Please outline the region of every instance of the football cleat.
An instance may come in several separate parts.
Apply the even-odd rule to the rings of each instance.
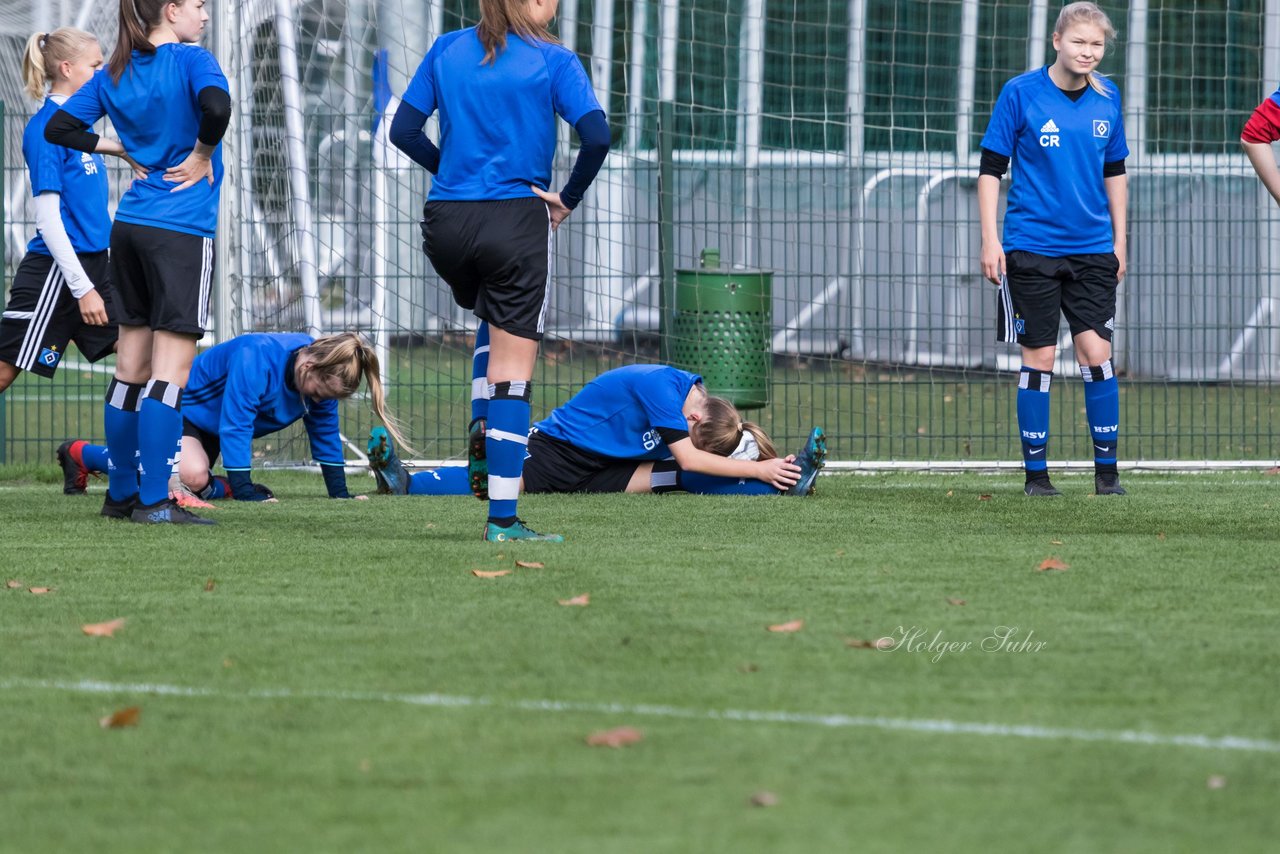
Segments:
[[[1024,487],[1024,492],[1026,496],[1041,497],[1061,496],[1061,493],[1046,479],[1041,480],[1035,480],[1027,482]]]
[[[177,477],[171,478],[170,485],[169,498],[179,506],[185,509],[214,509],[214,505],[202,499],[189,489]]]
[[[410,475],[396,453],[390,436],[384,427],[375,427],[371,431],[367,447],[368,462],[375,476],[377,493],[404,495],[408,493]]]
[[[564,541],[564,537],[557,534],[544,534],[533,531],[519,518],[512,525],[504,527],[499,526],[491,522],[486,522],[483,539],[488,542],[531,541],[559,543]]]
[[[827,454],[826,437],[821,427],[814,427],[804,446],[796,456],[795,462],[801,467],[800,480],[784,494],[791,495],[804,496],[812,494],[817,476],[824,466]]]
[[[1127,494],[1125,489],[1120,484],[1118,475],[1103,475],[1099,474],[1095,476],[1095,493],[1098,495],[1123,495]]]
[[[87,443],[83,440],[67,440],[60,445],[56,451],[57,459],[64,474],[64,495],[86,495],[87,480],[90,473],[85,466],[81,455],[82,449]]]
[[[137,494],[120,501],[113,500],[108,491],[101,512],[101,516],[112,519],[126,520],[131,518],[132,512],[137,503]]]
[[[143,524],[171,524],[212,525],[217,524],[214,520],[201,517],[181,507],[171,499],[166,498],[152,505],[135,504],[130,517],[133,522]]]
[[[488,500],[488,472],[486,454],[486,419],[478,418],[473,420],[469,426],[469,432],[467,444],[468,476],[470,487],[473,495],[480,500]]]

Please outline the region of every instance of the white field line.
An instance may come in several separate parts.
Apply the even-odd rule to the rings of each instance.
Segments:
[[[24,679],[0,680],[0,691],[45,690],[84,694],[135,694],[187,698],[321,700],[343,702],[366,702],[442,708],[479,707],[507,710],[751,723],[782,724],[839,729],[861,728],[943,735],[1016,737],[1040,740],[1115,743],[1280,754],[1280,742],[1236,736],[1170,735],[1131,730],[1088,730],[945,720],[909,719],[775,711],[701,709],[660,705],[536,700],[508,700],[452,695],[320,690],[260,689],[236,692],[209,688],[156,684],[113,683],[94,680],[69,681]]]

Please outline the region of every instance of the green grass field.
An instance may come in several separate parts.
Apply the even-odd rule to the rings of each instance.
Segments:
[[[280,504],[219,506],[216,529],[155,530],[97,518],[102,486],[88,499],[62,497],[53,467],[2,470],[3,539],[0,599],[0,793],[3,851],[878,852],[1070,851],[1075,852],[1275,851],[1280,780],[1280,552],[1276,528],[1280,479],[1259,474],[1127,476],[1127,498],[1092,498],[1090,477],[1059,476],[1064,499],[1028,501],[1015,476],[829,476],[812,499],[617,496],[524,498],[521,513],[537,526],[567,534],[567,544],[495,547],[478,541],[483,507],[469,497],[327,501],[319,475],[263,474]],[[621,749],[586,746],[591,732],[634,726],[644,739]],[[136,727],[103,729],[98,720],[131,705],[142,710]],[[114,638],[86,637],[82,625],[126,618]],[[889,651],[848,645],[886,636],[900,641]],[[803,619],[800,632],[772,633],[766,626]],[[470,570],[513,569],[506,578],[478,579]],[[1070,565],[1065,571],[1036,571],[1049,556]],[[557,604],[587,592],[587,608]]]

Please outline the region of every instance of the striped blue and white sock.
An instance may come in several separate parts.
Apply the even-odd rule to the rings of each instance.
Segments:
[[[1052,371],[1039,371],[1023,366],[1020,373],[1017,397],[1017,416],[1024,462],[1028,479],[1047,478],[1047,449],[1050,419],[1050,402],[1049,391],[1053,375]]]
[[[489,385],[489,393],[486,444],[486,454],[488,465],[489,522],[505,527],[515,522],[520,484],[527,447],[530,421],[530,397],[531,381],[509,381]]]
[[[181,399],[183,389],[175,384],[153,379],[147,384],[140,407],[138,423],[138,438],[140,457],[139,502],[145,505],[153,505],[168,498],[169,492],[168,485],[178,451],[182,430]]]
[[[113,378],[108,388],[104,408],[104,425],[107,441],[108,461],[107,465],[108,481],[108,494],[112,501],[124,501],[138,494],[139,403],[145,385],[129,383]]]
[[[1116,474],[1119,421],[1119,405],[1118,382],[1110,359],[1097,366],[1080,366],[1084,384],[1086,412],[1092,436],[1096,473]]]

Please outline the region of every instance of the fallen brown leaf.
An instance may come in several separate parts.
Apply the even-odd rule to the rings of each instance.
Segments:
[[[845,645],[850,648],[872,649],[883,650],[892,649],[895,644],[892,638],[886,637],[882,637],[873,641],[869,640],[853,638],[846,638]]]
[[[1280,475],[1280,467],[1273,467],[1266,470],[1262,474],[1270,476]]]
[[[1051,556],[1042,561],[1037,568],[1037,571],[1044,571],[1053,570],[1064,571],[1068,569],[1069,565],[1058,558]]]
[[[769,791],[760,791],[753,794],[749,801],[751,805],[758,807],[771,807],[776,806],[779,802],[778,796],[774,793]]]
[[[83,625],[82,630],[86,635],[98,637],[113,637],[116,630],[122,627],[126,622],[124,618],[118,618],[107,622]]]
[[[767,631],[778,633],[792,633],[800,631],[804,626],[804,619],[799,619],[788,622],[767,626]]]
[[[585,593],[569,599],[562,600],[558,600],[558,603],[563,606],[587,606],[590,602],[590,598],[588,593]]]
[[[23,586],[21,581],[17,580],[8,580],[6,583],[6,587],[9,589],[17,589]]]
[[[1157,540],[1162,541],[1166,541],[1166,534],[1162,531],[1157,533]]]
[[[967,604],[966,599],[956,598],[952,598],[948,597],[945,601],[950,605],[957,606],[963,606]]]
[[[1052,540],[1051,539],[1050,544],[1055,545],[1064,545],[1063,541],[1059,540]]]
[[[53,592],[56,588],[42,587],[32,587],[28,589],[31,594],[42,595]]]
[[[946,493],[946,497],[953,497],[954,495],[954,491],[949,489]]]
[[[121,709],[116,711],[110,715],[100,719],[99,723],[102,728],[119,728],[137,726],[140,718],[140,708],[135,706]]]
[[[992,495],[988,493],[980,494],[979,493],[978,500],[983,501],[988,501],[992,500]]]
[[[211,576],[206,582],[204,586],[204,592],[214,592],[215,588],[215,581]]]
[[[511,574],[511,570],[506,569],[493,571],[487,571],[476,569],[472,569],[471,572],[475,577],[488,579],[502,577]]]
[[[586,743],[590,746],[604,746],[614,748],[624,747],[642,741],[643,735],[641,731],[632,727],[623,726],[608,730],[598,731],[587,736]]]
[[[1225,788],[1227,784],[1227,780],[1225,776],[1216,774],[1208,777],[1206,783],[1208,789],[1212,790],[1216,790]]]
[[[516,560],[514,565],[521,568],[537,569],[544,568],[545,564],[541,562]]]
[[[748,662],[743,664],[739,665],[738,670],[743,673],[754,673],[760,671],[760,666],[756,663],[752,662]]]

